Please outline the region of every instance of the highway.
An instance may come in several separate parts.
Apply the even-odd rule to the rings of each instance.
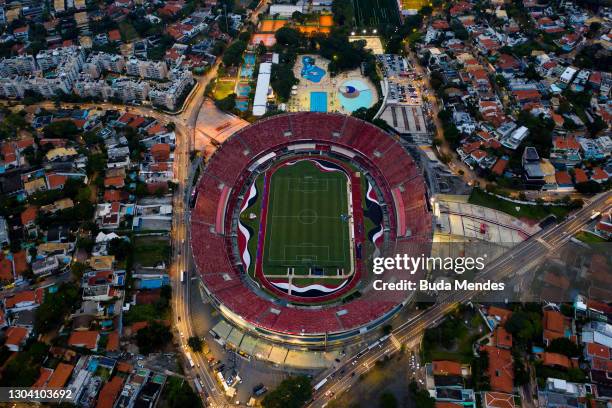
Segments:
[[[334,395],[338,395],[350,388],[360,375],[366,373],[377,361],[398,351],[402,344],[408,344],[418,341],[424,329],[434,326],[450,311],[460,302],[468,302],[477,292],[464,291],[451,293],[441,297],[437,304],[424,311],[416,312],[401,325],[392,331],[392,335],[378,346],[369,349],[365,349],[354,358],[315,379],[314,385],[327,378],[329,380],[313,393],[313,400],[308,404],[309,408],[324,407]],[[553,253],[564,245],[570,238],[587,224],[591,219],[593,212],[602,211],[612,205],[612,193],[606,192],[596,197],[581,209],[571,215],[564,221],[540,232],[528,240],[514,247],[504,254],[491,262],[479,277],[478,281],[492,280],[498,281],[522,269],[538,263],[544,259],[548,254]]]

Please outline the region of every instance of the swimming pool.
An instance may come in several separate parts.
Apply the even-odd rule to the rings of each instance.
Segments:
[[[310,92],[310,112],[327,112],[327,92]]]
[[[256,61],[256,57],[255,54],[249,53],[248,53],[244,55],[243,59],[243,63],[240,69],[240,76],[243,78],[252,78],[254,71],[254,66]]]
[[[242,97],[248,97],[251,90],[251,87],[247,84],[249,83],[239,83],[236,89],[237,96]]]
[[[353,112],[363,107],[368,108],[373,104],[373,93],[369,86],[364,81],[353,79],[342,83],[338,91],[340,103],[343,109],[348,112]]]
[[[301,72],[301,76],[306,79],[312,82],[316,83],[320,82],[325,74],[325,70],[315,65],[314,66],[315,61],[313,57],[307,56],[303,56],[302,59],[303,66]]]

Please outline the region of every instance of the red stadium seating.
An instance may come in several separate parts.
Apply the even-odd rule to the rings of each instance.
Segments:
[[[426,204],[425,185],[413,160],[400,144],[378,128],[364,121],[338,114],[316,113],[301,113],[274,116],[242,129],[228,139],[209,160],[198,183],[198,198],[191,214],[191,242],[195,263],[204,283],[216,300],[255,326],[272,331],[291,335],[333,333],[356,328],[380,319],[403,301],[406,294],[399,291],[387,294],[381,298],[380,293],[372,290],[361,290],[363,296],[339,306],[320,306],[315,308],[284,306],[263,298],[249,288],[247,277],[238,269],[239,260],[233,259],[232,219],[225,215],[225,228],[215,231],[216,214],[220,210],[223,187],[231,189],[225,214],[230,214],[238,204],[238,197],[250,175],[247,169],[257,157],[268,152],[277,151],[290,144],[309,139],[319,146],[337,145],[360,152],[352,159],[367,171],[382,191],[382,201],[388,205],[390,244],[399,252],[420,255],[430,249],[431,217]],[[396,237],[397,221],[396,216],[400,217],[411,236]],[[401,271],[390,271],[389,276],[404,280],[407,276]],[[396,214],[395,199],[400,201],[401,214]],[[395,198],[390,192],[396,188]]]

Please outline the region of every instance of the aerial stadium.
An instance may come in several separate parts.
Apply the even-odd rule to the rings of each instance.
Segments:
[[[316,348],[342,343],[384,325],[411,300],[406,292],[381,293],[371,289],[371,264],[373,256],[392,256],[396,253],[419,255],[429,250],[432,228],[424,182],[413,159],[399,142],[376,126],[353,117],[329,113],[305,112],[270,117],[240,130],[226,140],[208,161],[197,184],[190,225],[191,243],[196,269],[212,302],[227,320],[252,334],[274,341]],[[407,278],[401,271],[387,271],[385,281]]]

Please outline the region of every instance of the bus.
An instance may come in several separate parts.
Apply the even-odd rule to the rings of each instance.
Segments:
[[[195,367],[195,365],[191,355],[189,352],[187,352],[185,353],[188,360],[191,368]]]
[[[317,391],[327,383],[328,379],[327,377],[321,381],[314,386],[313,389],[315,391]]]
[[[180,282],[183,283],[185,282],[186,274],[185,270],[181,271]]]
[[[203,390],[202,386],[199,379],[196,378],[194,382],[196,388],[198,392],[198,393],[202,394]]]

